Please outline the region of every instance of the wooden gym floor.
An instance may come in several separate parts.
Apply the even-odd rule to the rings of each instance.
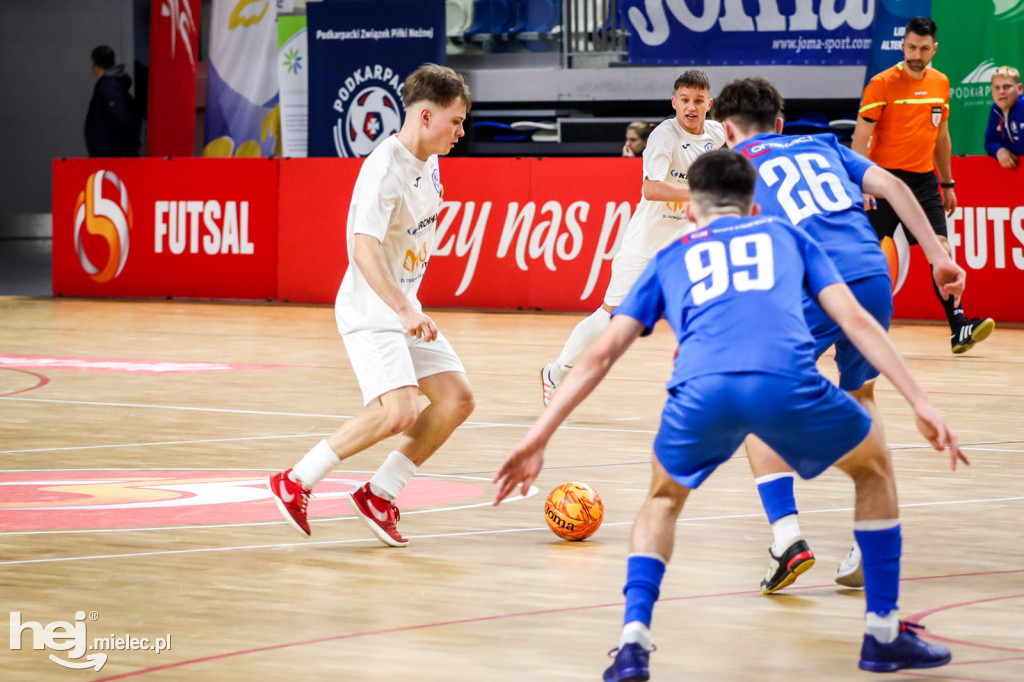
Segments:
[[[306,541],[281,520],[264,486],[266,473],[291,466],[317,440],[363,408],[329,307],[199,303],[0,298],[0,610],[20,614],[20,650],[10,649],[11,621],[0,629],[4,680],[501,680],[598,680],[619,635],[627,536],[648,484],[650,449],[671,364],[672,337],[665,327],[635,345],[553,441],[537,494],[491,508],[494,468],[541,410],[538,369],[554,357],[579,316],[438,311],[434,317],[464,359],[479,408],[403,493],[401,530],[412,539],[407,549],[385,548],[350,512],[344,495],[369,476],[389,449],[386,443],[344,462],[312,498],[313,536]],[[1024,680],[1024,329],[1003,327],[965,356],[951,356],[944,326],[895,325],[891,336],[956,432],[973,464],[951,473],[947,454],[931,451],[916,432],[909,408],[883,379],[877,391],[897,469],[904,537],[901,615],[921,622],[954,652],[953,664],[934,671],[900,672],[886,680]],[[852,486],[838,471],[796,486],[803,530],[818,558],[817,566],[776,597],[759,594],[771,537],[745,459],[740,452],[692,496],[679,524],[676,549],[654,616],[653,679],[715,681],[868,680],[856,667],[862,631],[863,592],[834,586],[831,574],[851,545]],[[586,481],[601,493],[607,510],[603,527],[585,543],[560,542],[545,526],[541,503],[551,487],[570,480]],[[65,669],[47,657],[88,663],[82,652],[33,649],[34,632],[58,620],[87,631],[89,645],[98,637],[170,639],[169,650],[111,650],[100,672]]]

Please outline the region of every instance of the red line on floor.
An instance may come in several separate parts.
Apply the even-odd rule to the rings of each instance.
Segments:
[[[43,375],[37,373],[22,369],[10,367],[0,367],[0,369],[18,372],[30,375],[34,377],[38,380],[36,384],[30,387],[0,394],[0,397],[6,397],[34,390],[42,387],[49,383],[50,379]]]

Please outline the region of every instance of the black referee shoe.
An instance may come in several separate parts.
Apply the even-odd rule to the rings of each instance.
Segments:
[[[958,329],[951,333],[952,353],[961,354],[971,349],[975,344],[984,340],[991,334],[995,327],[995,321],[991,318],[971,318],[963,322]]]

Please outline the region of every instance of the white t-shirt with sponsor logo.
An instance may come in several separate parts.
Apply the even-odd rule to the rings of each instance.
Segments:
[[[394,135],[383,141],[362,163],[353,191],[347,224],[348,267],[336,297],[335,312],[339,331],[344,334],[362,330],[405,331],[397,314],[370,287],[353,258],[356,234],[370,235],[380,240],[385,262],[394,281],[417,310],[422,310],[417,294],[433,245],[437,217],[441,201],[441,188],[437,156],[431,156],[425,163],[415,157]]]
[[[701,154],[725,146],[725,133],[721,123],[709,120],[704,121],[704,134],[694,135],[685,130],[674,117],[661,122],[650,134],[643,155],[643,171],[645,179],[673,182],[688,188],[687,174],[690,166]],[[650,259],[664,247],[694,229],[695,225],[687,220],[683,209],[685,202],[652,201],[642,197],[625,231],[620,248],[638,256]]]

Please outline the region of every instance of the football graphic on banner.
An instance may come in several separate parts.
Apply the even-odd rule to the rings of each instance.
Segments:
[[[350,152],[348,156],[363,157],[369,155],[380,142],[399,131],[402,122],[401,103],[394,95],[382,87],[374,85],[366,88],[356,95],[344,119],[344,129],[340,132],[344,139],[344,149]],[[337,125],[342,126],[340,118]]]

